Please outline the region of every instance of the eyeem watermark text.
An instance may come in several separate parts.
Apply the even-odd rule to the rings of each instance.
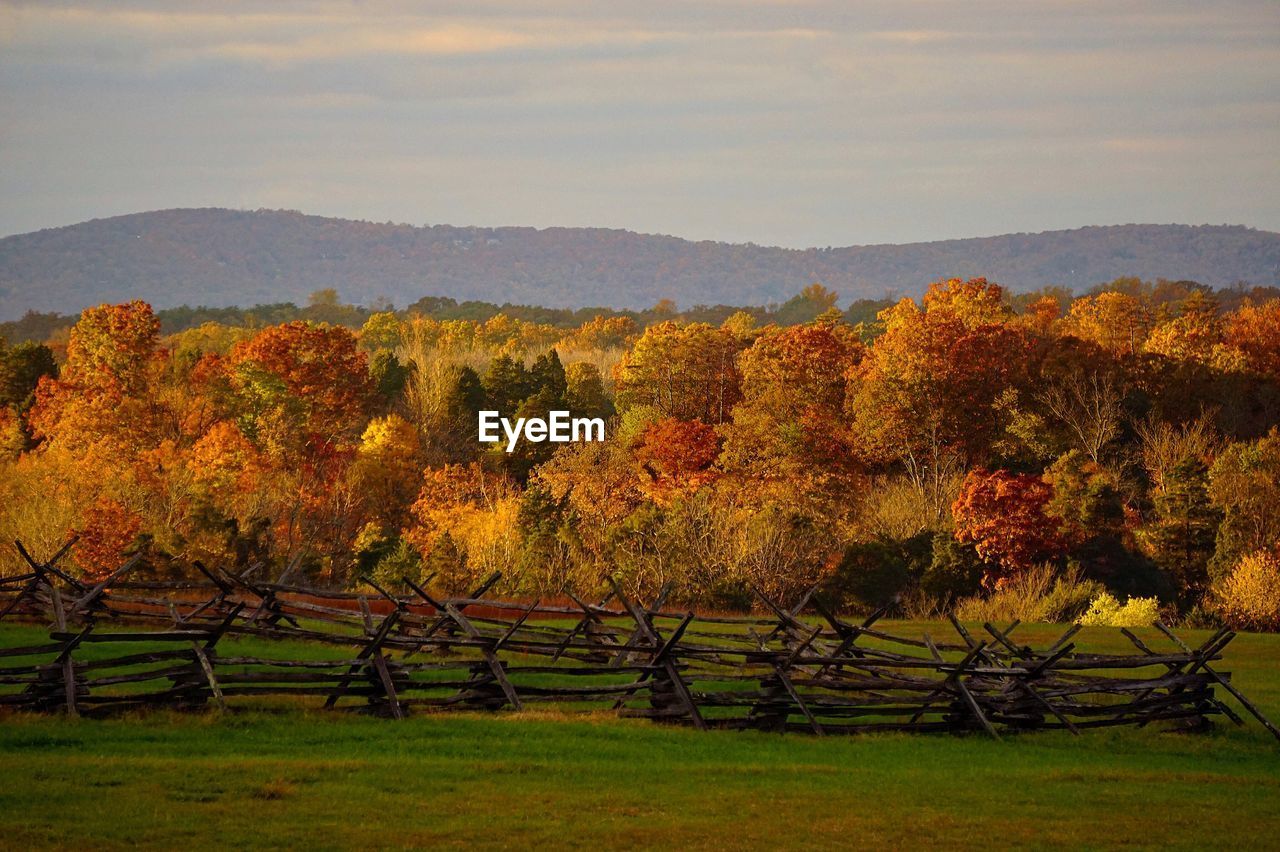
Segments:
[[[512,453],[516,445],[521,439],[536,443],[546,441],[557,443],[604,441],[605,437],[605,424],[602,418],[572,417],[569,411],[551,410],[546,419],[537,417],[509,419],[501,416],[499,411],[480,411],[478,415],[478,439],[484,443],[499,443],[505,435],[507,453]]]

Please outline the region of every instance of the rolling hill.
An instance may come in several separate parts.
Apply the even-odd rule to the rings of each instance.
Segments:
[[[849,299],[919,292],[927,282],[943,277],[984,275],[1017,291],[1055,284],[1080,289],[1124,275],[1193,280],[1215,286],[1280,283],[1280,234],[1238,226],[1127,225],[912,244],[798,250],[689,240],[610,229],[562,228],[415,226],[325,218],[288,211],[241,211],[209,208],[165,210],[102,219],[0,239],[0,319],[13,319],[28,310],[71,312],[106,301],[143,298],[162,308],[184,304],[218,306],[304,300],[314,290],[333,287],[347,300],[363,304],[383,296],[402,306],[425,295],[566,307],[597,305],[639,309],[666,297],[683,304],[763,304],[782,300],[817,280]]]

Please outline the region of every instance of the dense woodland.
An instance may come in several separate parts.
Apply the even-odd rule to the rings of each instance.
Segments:
[[[424,299],[404,311],[355,308],[322,290],[305,306],[156,312],[142,301],[87,309],[68,330],[49,320],[44,338],[4,344],[0,354],[0,533],[49,554],[74,533],[73,564],[87,576],[112,571],[127,554],[143,553],[140,571],[163,577],[194,558],[337,587],[355,586],[366,574],[392,587],[408,576],[456,592],[497,568],[509,594],[595,593],[611,574],[643,597],[670,581],[683,601],[705,607],[745,607],[751,585],[786,599],[819,582],[831,601],[850,611],[889,604],[901,613],[1064,619],[1146,607],[1194,623],[1224,621],[1248,628],[1280,629],[1280,295],[1273,290],[1213,290],[1185,282],[1118,280],[1078,298],[1061,289],[1014,296],[982,278],[933,283],[921,299],[837,307],[837,295],[818,285],[770,309],[701,308],[680,315],[668,302],[642,312],[574,312]],[[512,454],[476,441],[476,411],[486,408],[526,417],[557,409],[610,418],[606,442],[571,445],[521,443]],[[10,325],[13,342],[33,334]]]

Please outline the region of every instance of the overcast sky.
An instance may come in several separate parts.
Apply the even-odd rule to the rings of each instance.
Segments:
[[[689,237],[801,247],[915,241],[1128,222],[1231,223],[1280,230],[1280,1],[1010,2],[633,0],[605,3],[466,0],[462,2],[186,2],[10,3],[0,0],[0,235],[141,210],[193,206],[289,208],[326,215],[417,224],[609,226]]]

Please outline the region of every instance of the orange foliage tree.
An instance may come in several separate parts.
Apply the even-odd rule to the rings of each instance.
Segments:
[[[358,435],[368,415],[375,390],[369,373],[366,354],[359,349],[356,335],[346,328],[314,325],[302,321],[266,328],[252,339],[236,345],[231,352],[229,366],[236,389],[259,427],[274,422],[307,434],[333,440],[351,440]]]
[[[821,320],[809,324],[765,331],[741,357],[744,399],[733,411],[733,422],[722,428],[726,436],[725,464],[756,477],[807,476],[849,472],[852,460],[845,409],[850,375],[866,351],[847,323]]]
[[[404,538],[417,548],[424,556],[429,555],[441,533],[446,532],[467,513],[487,507],[512,494],[511,482],[504,477],[484,470],[480,465],[474,463],[469,465],[449,465],[425,471],[421,488],[410,510],[411,522],[404,532]]]
[[[1151,333],[1145,345],[1146,351],[1180,361],[1195,361],[1209,363],[1223,340],[1223,324],[1219,315],[1217,303],[1200,290],[1195,290],[1182,302],[1178,316],[1156,327]]]
[[[716,473],[711,469],[719,453],[719,439],[713,427],[700,421],[685,421],[674,418],[664,418],[645,427],[634,450],[635,457],[649,475],[651,483],[650,493],[659,498],[672,491],[692,491],[716,479]]]
[[[934,287],[928,309],[920,309],[908,298],[879,315],[886,328],[857,369],[850,404],[857,452],[870,463],[901,462],[910,479],[939,517],[946,509],[948,484],[966,463],[982,463],[1004,425],[1003,414],[994,403],[1004,391],[1025,384],[1027,356],[1033,345],[1027,332],[1008,323],[988,321],[999,313],[993,305],[992,285]]]
[[[648,328],[632,349],[615,367],[614,376],[620,409],[640,405],[652,405],[666,416],[715,424],[724,423],[741,394],[741,380],[736,359],[742,343],[732,332],[703,323],[681,324],[668,320]]]
[[[1280,379],[1280,299],[1273,299],[1260,304],[1246,304],[1233,313],[1227,320],[1224,335],[1226,345],[1242,353],[1249,369],[1275,379]]]
[[[1152,312],[1145,302],[1137,296],[1118,292],[1106,292],[1081,298],[1074,302],[1065,323],[1068,333],[1095,343],[1116,354],[1130,356],[1141,350],[1154,324]]]
[[[1013,310],[1005,303],[1003,288],[983,277],[966,280],[955,278],[931,284],[922,298],[923,310],[936,314],[949,313],[971,328],[985,325],[1004,323],[1013,317]]]
[[[74,547],[74,557],[85,576],[92,580],[101,579],[119,568],[125,550],[134,542],[141,527],[142,521],[141,517],[118,501],[107,498],[100,498],[82,512],[80,527],[73,532],[79,537]]]
[[[158,400],[159,370],[167,353],[159,347],[159,322],[148,303],[137,301],[119,305],[104,305],[86,310],[70,332],[66,362],[57,379],[41,378],[29,420],[38,438],[60,441],[75,447],[85,447],[101,442],[112,443],[122,464],[132,460],[129,456],[158,441],[157,431],[164,423],[163,409]]]

